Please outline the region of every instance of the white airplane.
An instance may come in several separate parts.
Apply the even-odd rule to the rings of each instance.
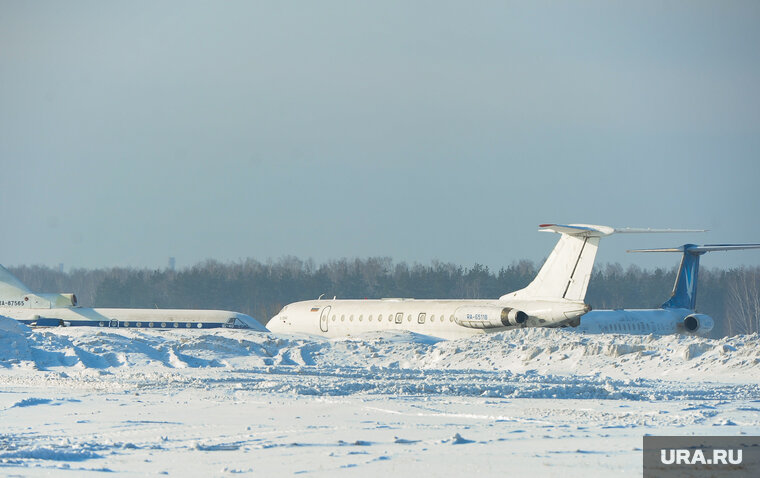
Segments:
[[[33,292],[0,264],[0,316],[6,316],[31,326],[81,326],[147,328],[239,328],[266,331],[265,327],[252,317],[241,313],[218,310],[160,309],[85,308],[77,306],[77,297],[72,293],[60,294],[42,294]]]
[[[520,327],[556,327],[577,324],[581,315],[591,310],[584,300],[600,238],[616,233],[677,232],[698,232],[693,230],[655,229],[615,229],[611,227],[580,224],[563,225],[555,224],[543,224],[539,230],[561,233],[558,242],[534,279],[527,287],[504,295],[497,299],[475,300],[422,300],[397,298],[373,300],[311,300],[288,304],[266,324],[271,332],[305,333],[333,337],[383,330],[406,330],[443,338],[453,338],[499,331]]]
[[[732,244],[702,245],[686,244],[676,248],[650,249],[632,250],[627,252],[679,252],[683,254],[671,297],[659,309],[634,309],[594,310],[583,316],[580,325],[573,330],[584,333],[664,334],[685,333],[706,336],[714,328],[714,321],[709,315],[696,313],[696,299],[700,256],[708,252],[760,248],[760,244]]]

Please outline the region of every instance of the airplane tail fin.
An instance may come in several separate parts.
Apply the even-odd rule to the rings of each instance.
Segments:
[[[760,244],[722,244],[702,245],[686,244],[680,247],[672,248],[646,249],[629,250],[628,252],[679,252],[683,254],[671,296],[661,307],[666,308],[685,308],[691,310],[696,310],[696,301],[698,280],[699,262],[700,256],[708,252],[738,250],[760,248]]]
[[[0,301],[20,301],[25,307],[38,308],[47,308],[70,307],[77,306],[77,299],[75,294],[69,293],[60,294],[56,293],[36,293],[32,291],[9,271],[0,264]]]
[[[31,292],[29,288],[4,267],[0,264],[0,299],[15,299],[23,295]]]
[[[617,233],[693,232],[702,232],[702,230],[615,228],[604,226],[580,224],[561,225],[557,224],[544,224],[539,226],[541,231],[561,233],[560,239],[534,279],[527,287],[503,296],[499,299],[564,299],[574,301],[584,301],[600,239],[605,236]]]

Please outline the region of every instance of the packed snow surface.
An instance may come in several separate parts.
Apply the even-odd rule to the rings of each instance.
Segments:
[[[437,476],[527,474],[542,476],[607,476],[612,473],[641,474],[641,441],[644,435],[760,435],[760,337],[753,335],[715,340],[684,336],[583,335],[568,330],[524,329],[451,341],[408,333],[376,333],[331,340],[321,338],[224,329],[209,331],[66,328],[32,329],[0,317],[0,475],[45,476],[53,470],[78,476],[108,472],[128,475],[169,474],[196,476],[305,474],[315,476],[362,473],[369,476],[433,474]]]

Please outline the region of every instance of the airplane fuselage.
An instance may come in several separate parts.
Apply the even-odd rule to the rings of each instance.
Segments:
[[[575,320],[589,309],[583,302],[553,299],[549,300],[512,301],[496,300],[467,300],[367,299],[361,300],[314,300],[297,302],[288,305],[268,322],[267,327],[271,332],[296,333],[305,333],[330,337],[353,335],[372,331],[403,330],[449,339],[532,326],[560,326]]]
[[[42,308],[16,307],[0,307],[0,315],[12,318],[28,325],[49,326],[61,325],[66,326],[125,327],[136,328],[213,328],[217,327],[242,328],[264,331],[265,329],[259,322],[247,315],[236,312],[217,310],[159,309],[135,309],[68,307]]]
[[[598,310],[592,311],[582,317],[580,325],[572,330],[583,333],[617,333],[646,335],[651,334],[661,335],[679,333],[690,333],[700,335],[707,335],[712,329],[714,325],[713,319],[706,315],[696,313],[690,309],[682,308],[661,308],[659,309],[632,309]]]

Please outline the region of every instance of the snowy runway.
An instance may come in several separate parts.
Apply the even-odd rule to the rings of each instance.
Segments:
[[[446,342],[412,334],[372,335],[333,341],[226,330],[210,332],[55,329],[31,331],[6,325],[0,332],[0,475],[45,476],[54,470],[65,476],[99,475],[109,472],[130,476],[161,473],[186,476],[267,475],[299,474],[308,476],[413,474],[502,476],[506,473],[541,476],[607,476],[618,471],[627,476],[640,474],[642,435],[760,435],[760,337],[750,336],[719,340],[684,337],[582,336],[563,330],[527,330]]]

